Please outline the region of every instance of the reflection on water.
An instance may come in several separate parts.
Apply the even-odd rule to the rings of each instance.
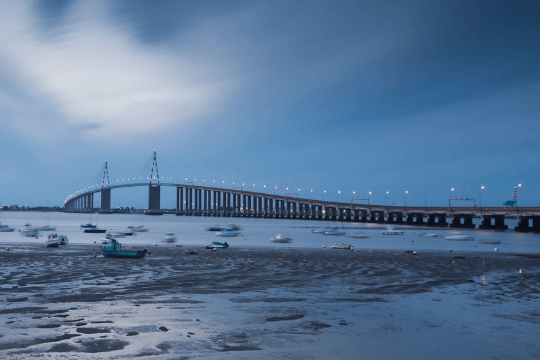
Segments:
[[[320,248],[325,245],[329,249],[333,238],[311,232],[312,228],[331,227],[344,228],[348,234],[361,231],[370,237],[365,239],[349,239],[356,250],[383,249],[396,250],[483,251],[494,252],[494,247],[490,242],[499,241],[498,250],[502,253],[540,253],[540,234],[520,233],[510,230],[504,232],[485,230],[458,230],[461,235],[474,237],[475,241],[459,242],[447,240],[443,237],[455,234],[457,230],[448,228],[429,228],[429,232],[439,235],[439,237],[421,237],[428,227],[399,226],[394,228],[404,231],[404,235],[390,236],[381,235],[388,226],[379,224],[322,222],[309,220],[296,220],[196,217],[168,215],[158,216],[147,216],[140,214],[102,214],[97,217],[94,213],[92,217],[94,224],[98,221],[99,227],[112,231],[124,231],[130,226],[143,226],[149,230],[120,239],[124,245],[171,246],[160,242],[165,233],[172,232],[176,234],[178,244],[192,246],[204,246],[218,239],[214,232],[205,230],[210,226],[217,223],[223,227],[233,222],[241,227],[242,236],[231,238],[230,245],[234,247],[259,246],[272,247],[299,247]],[[79,225],[88,223],[91,217],[89,214],[50,213],[34,212],[13,212],[3,214],[8,225],[17,229],[12,233],[0,233],[0,243],[44,242],[49,232],[41,232],[38,239],[21,237],[19,231],[27,222],[37,227],[48,224],[55,227],[57,233],[68,235],[70,243],[83,244],[98,244],[104,235],[83,233]],[[269,243],[276,233],[293,239],[290,244]],[[513,228],[516,219],[507,219],[508,227]]]

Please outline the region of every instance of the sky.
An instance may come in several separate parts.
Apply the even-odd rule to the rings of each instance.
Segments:
[[[8,1],[0,1],[0,205],[62,206],[68,194],[101,183],[103,162],[107,161],[111,181],[150,176],[153,150],[157,151],[159,175],[171,182],[216,183],[228,188],[238,185],[261,192],[296,192],[301,197],[345,201],[370,195],[370,203],[418,206],[447,206],[449,197],[473,198],[484,206],[497,206],[509,199],[517,185],[519,206],[540,206],[540,3],[536,1],[223,1]],[[113,189],[111,205],[147,207],[147,188]],[[175,208],[175,188],[163,188],[161,199],[162,208]]]

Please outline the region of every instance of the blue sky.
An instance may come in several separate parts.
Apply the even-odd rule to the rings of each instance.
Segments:
[[[157,149],[160,174],[176,181],[207,181],[244,183],[261,192],[264,185],[283,194],[286,188],[300,189],[300,196],[335,197],[343,201],[372,192],[371,202],[388,203],[402,204],[407,190],[407,205],[447,205],[451,187],[455,188],[455,196],[477,198],[482,185],[482,205],[499,205],[509,199],[515,185],[522,183],[518,196],[519,205],[540,205],[539,175],[540,93],[540,4],[536,1],[453,1],[438,3],[427,1],[221,1],[123,1],[90,2],[60,1],[0,2],[0,167],[0,205],[62,205],[67,195],[94,183],[105,160],[109,162],[111,180],[149,175],[152,151]],[[147,206],[144,188],[113,191],[112,206]],[[175,207],[174,191],[163,190],[162,207]]]

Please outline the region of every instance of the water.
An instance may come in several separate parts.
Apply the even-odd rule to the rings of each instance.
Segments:
[[[233,247],[315,248],[330,247],[332,242],[341,242],[354,245],[356,249],[420,250],[461,251],[492,251],[496,248],[505,253],[540,253],[540,234],[520,233],[513,231],[518,222],[514,219],[507,219],[506,223],[511,230],[502,232],[489,230],[458,230],[447,228],[418,227],[401,225],[392,227],[404,231],[403,235],[390,236],[380,234],[388,227],[380,224],[350,223],[341,223],[322,221],[238,218],[220,218],[166,215],[160,216],[148,216],[140,214],[96,214],[25,212],[3,213],[3,223],[15,228],[14,233],[0,233],[0,244],[13,244],[44,242],[50,231],[42,232],[38,239],[22,237],[19,231],[27,222],[33,226],[43,226],[49,224],[55,228],[57,233],[67,235],[71,244],[98,244],[105,234],[87,234],[80,229],[80,225],[91,222],[101,228],[113,231],[123,231],[130,225],[144,225],[150,231],[119,239],[123,246],[172,246],[201,247],[215,241],[226,241]],[[345,227],[347,234],[361,232],[371,237],[367,239],[354,239],[343,236],[328,236],[312,233],[311,228],[320,228]],[[212,225],[225,226],[231,222],[241,227],[239,237],[222,238],[205,229]],[[469,242],[450,241],[443,238],[425,238],[418,236],[423,233],[432,233],[444,236],[453,235],[457,233],[474,237],[475,241]],[[292,238],[292,243],[286,244],[269,243],[269,239],[278,234]],[[177,238],[176,243],[167,244],[160,241],[166,232],[174,232]],[[486,240],[500,240],[500,244],[481,244]]]

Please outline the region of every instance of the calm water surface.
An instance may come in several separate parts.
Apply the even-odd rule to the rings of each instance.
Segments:
[[[197,217],[168,215],[158,216],[148,216],[140,214],[82,214],[30,212],[1,213],[3,223],[15,228],[14,233],[0,233],[0,243],[5,244],[44,242],[50,231],[41,232],[39,239],[23,237],[19,231],[27,222],[33,226],[43,226],[48,224],[56,228],[56,232],[67,235],[71,243],[90,244],[99,243],[104,234],[86,234],[80,229],[80,225],[90,222],[111,231],[123,231],[130,225],[146,227],[150,231],[119,239],[123,245],[144,246],[173,246],[178,245],[198,247],[209,244],[213,241],[227,241],[231,246],[246,247],[306,247],[313,248],[330,247],[332,242],[341,242],[354,245],[356,249],[436,250],[493,251],[497,247],[500,252],[513,253],[540,253],[540,234],[526,234],[513,231],[518,222],[514,219],[507,219],[506,223],[511,230],[502,232],[487,230],[456,230],[448,228],[439,228],[404,226],[393,226],[394,229],[404,230],[404,234],[395,236],[381,235],[388,226],[377,224],[322,222],[323,221],[266,219]],[[371,236],[367,239],[354,239],[343,236],[328,236],[312,233],[311,229],[321,227],[331,228],[335,227],[344,228],[347,234],[360,233]],[[241,236],[229,238],[222,238],[205,229],[212,225],[225,226],[232,223],[241,227]],[[450,241],[443,238],[425,238],[418,236],[423,233],[431,233],[445,236],[459,234],[475,237],[473,242]],[[268,240],[278,234],[292,238],[292,244],[272,244]],[[177,243],[167,244],[160,241],[166,232],[173,232],[177,238]],[[487,240],[497,240],[502,242],[497,245],[480,243]],[[479,219],[475,219],[475,223],[479,225]]]

